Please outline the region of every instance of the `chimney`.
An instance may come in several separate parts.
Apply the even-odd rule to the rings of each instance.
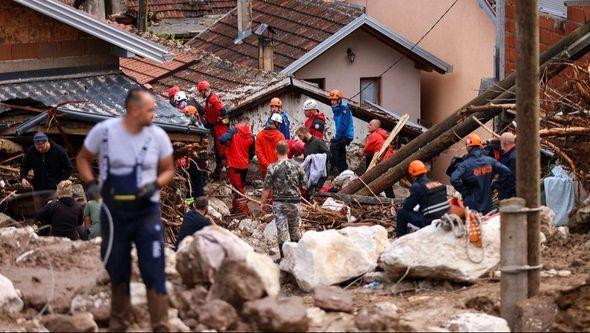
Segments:
[[[123,0],[106,0],[105,6],[107,11],[107,16],[112,17],[119,17],[123,15],[127,10],[127,6],[123,2]]]
[[[249,37],[252,33],[252,0],[237,0],[237,7],[238,29],[238,33],[237,37],[235,41],[236,44],[240,44],[244,38]]]
[[[275,33],[276,33],[272,27],[265,23],[261,23],[254,33],[258,36],[259,54],[259,69],[265,71],[269,71],[269,72],[274,70],[274,37]]]
[[[92,15],[101,19],[105,19],[105,12],[106,14],[105,5],[105,1],[103,0],[85,0],[83,3],[83,7],[84,11]]]

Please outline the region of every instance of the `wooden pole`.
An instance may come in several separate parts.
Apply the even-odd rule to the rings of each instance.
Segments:
[[[517,112],[516,116],[517,124],[517,137],[526,139],[516,141],[516,171],[517,195],[525,200],[527,208],[537,208],[540,204],[540,142],[539,131],[540,127],[539,110],[539,37],[538,0],[528,0],[524,1],[516,1],[516,31],[517,53],[516,65],[517,73]],[[540,236],[539,213],[536,209],[528,214],[527,223],[527,233],[528,265],[533,266],[540,265]],[[536,269],[528,271],[528,296],[532,297],[538,293],[540,284],[540,270]]]
[[[500,315],[507,320],[509,327],[513,330],[516,317],[516,305],[527,298],[527,271],[522,269],[527,266],[527,214],[524,210],[525,204],[525,200],[521,198],[510,198],[500,202],[501,222],[500,228],[501,238],[501,254],[500,263],[501,277],[500,279],[501,295]]]
[[[404,114],[394,128],[388,137],[383,144],[382,147],[378,153],[374,155],[371,161],[369,167],[368,165],[367,170],[369,170],[375,166],[381,159],[390,146],[393,141],[405,125],[409,119],[409,114]]]
[[[351,181],[350,184],[340,191],[340,193],[347,194],[353,194],[364,188],[363,183],[369,184],[381,176],[388,170],[399,164],[411,155],[442,135],[446,132],[456,127],[462,118],[459,114],[471,106],[483,105],[495,99],[499,100],[498,103],[503,103],[499,97],[506,98],[510,98],[514,95],[505,92],[513,87],[516,81],[516,74],[512,73],[493,87],[487,90],[481,95],[473,99],[461,108],[441,122],[435,125],[395,152],[393,157],[384,160],[379,164],[361,176],[362,182],[359,178]],[[556,59],[575,59],[577,55],[570,55],[563,52],[569,47],[577,41],[583,36],[590,32],[590,24],[585,24],[574,31],[562,40],[545,51],[540,58],[540,62],[546,65],[549,60]],[[500,112],[495,108],[485,114],[490,113],[494,116]],[[483,116],[476,116],[480,119],[486,118]]]
[[[145,32],[147,31],[148,23],[148,11],[147,0],[138,0],[139,3],[138,6],[137,27],[140,32]]]

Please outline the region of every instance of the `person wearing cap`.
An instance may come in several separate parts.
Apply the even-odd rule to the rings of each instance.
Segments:
[[[223,167],[223,161],[226,157],[228,146],[219,141],[220,137],[229,130],[229,119],[225,116],[226,111],[218,95],[212,91],[210,84],[206,81],[200,81],[197,85],[197,90],[201,96],[205,99],[205,105],[203,108],[204,126],[212,131],[212,135],[214,140],[214,146],[216,161],[216,167],[213,173],[213,177],[218,177]]]
[[[35,134],[33,138],[34,146],[30,147],[25,154],[20,169],[20,175],[21,185],[25,188],[33,188],[34,191],[55,191],[58,183],[69,178],[73,170],[73,166],[67,153],[64,148],[49,139],[45,133],[40,132]],[[33,170],[34,174],[31,182],[27,181],[27,177],[30,170]]]
[[[331,101],[332,109],[334,114],[335,130],[334,138],[330,141],[330,146],[332,162],[332,167],[336,174],[339,174],[348,169],[347,156],[346,148],[352,141],[354,137],[354,127],[352,113],[347,103],[343,98],[341,91],[336,89],[331,91],[329,97]]]
[[[303,107],[304,113],[306,117],[305,126],[311,134],[313,136],[323,140],[326,122],[326,116],[318,110],[318,102],[312,99],[308,99],[303,103]]]
[[[466,145],[468,152],[464,159],[451,174],[451,184],[461,193],[463,200],[465,206],[481,213],[486,214],[493,209],[492,196],[492,182],[495,176],[500,175],[498,180],[501,184],[507,182],[512,173],[506,166],[493,158],[485,155],[481,152],[482,146],[482,142],[480,137],[476,134],[471,134],[467,136]]]
[[[282,123],[282,118],[280,114],[274,112],[266,128],[260,131],[256,137],[255,144],[255,150],[258,160],[261,173],[263,177],[266,177],[267,169],[269,165],[277,161],[276,147],[279,142],[285,140],[284,135],[279,130],[280,126]]]
[[[445,185],[437,181],[432,180],[426,176],[428,171],[422,161],[418,160],[413,160],[408,167],[408,173],[413,179],[413,183],[410,188],[410,195],[404,200],[403,205],[397,212],[396,232],[397,238],[407,234],[409,225],[420,228],[430,225],[433,220],[442,217],[450,208],[449,202],[446,194],[447,190]],[[416,205],[419,205],[419,209],[415,211]]]
[[[206,227],[211,225],[215,225],[214,221],[208,214],[208,199],[205,195],[200,197],[197,197],[191,205],[189,211],[184,215],[182,224],[179,231],[176,244],[175,245],[175,249],[178,250],[179,246],[183,239]]]
[[[271,115],[267,121],[266,126],[267,128],[271,120],[272,115],[279,114],[282,118],[282,122],[279,128],[278,128],[280,132],[284,135],[285,139],[290,140],[290,121],[286,112],[282,108],[282,101],[277,97],[273,97],[270,102],[270,107]]]
[[[76,161],[80,178],[86,182],[86,193],[88,201],[102,199],[101,230],[102,234],[101,255],[106,262],[106,269],[109,275],[111,284],[111,314],[109,320],[109,331],[125,331],[129,328],[133,311],[129,289],[131,278],[131,249],[134,244],[137,252],[139,270],[145,287],[152,331],[169,331],[168,312],[169,300],[166,287],[164,239],[160,205],[160,189],[170,183],[174,176],[173,148],[169,137],[163,129],[153,124],[157,107],[156,98],[151,92],[143,88],[133,88],[128,91],[124,104],[127,113],[122,117],[111,118],[95,125],[87,135]],[[94,159],[98,159],[99,171],[98,178],[94,173],[92,166]]]
[[[251,129],[251,123],[249,117],[243,117],[239,123],[233,127],[225,134],[220,139],[221,142],[230,144],[227,155],[228,173],[230,184],[241,193],[245,194],[246,179],[250,162],[250,158],[254,156],[254,138]],[[241,195],[235,193],[232,202],[232,212],[248,213],[249,211],[246,198]]]
[[[65,237],[74,240],[80,239],[80,231],[83,231],[83,227],[78,230],[83,223],[83,215],[84,207],[73,198],[73,183],[69,180],[64,180],[59,183],[57,187],[56,194],[57,199],[50,201],[37,213],[37,217],[41,220],[44,225],[50,226],[47,235],[59,237]]]

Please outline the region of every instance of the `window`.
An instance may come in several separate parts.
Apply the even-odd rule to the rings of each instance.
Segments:
[[[325,78],[317,78],[313,79],[305,79],[305,81],[318,85],[319,88],[323,90],[325,89]]]
[[[361,102],[368,101],[378,105],[380,105],[381,85],[381,78],[377,77],[371,78],[361,78],[360,80],[361,98]]]
[[[563,0],[539,0],[539,11],[542,13],[551,15],[564,18],[567,18],[567,8]]]

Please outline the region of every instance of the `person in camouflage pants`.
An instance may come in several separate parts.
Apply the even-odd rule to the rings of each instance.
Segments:
[[[277,228],[280,257],[282,260],[283,256],[282,245],[286,242],[293,241],[297,241],[301,238],[300,225],[300,209],[301,189],[307,190],[307,181],[305,173],[301,166],[295,161],[288,159],[288,145],[285,141],[281,141],[277,145],[276,149],[278,158],[277,162],[269,166],[264,182],[264,187],[261,199],[261,209],[264,210],[267,199],[272,190],[273,198],[272,210]]]

